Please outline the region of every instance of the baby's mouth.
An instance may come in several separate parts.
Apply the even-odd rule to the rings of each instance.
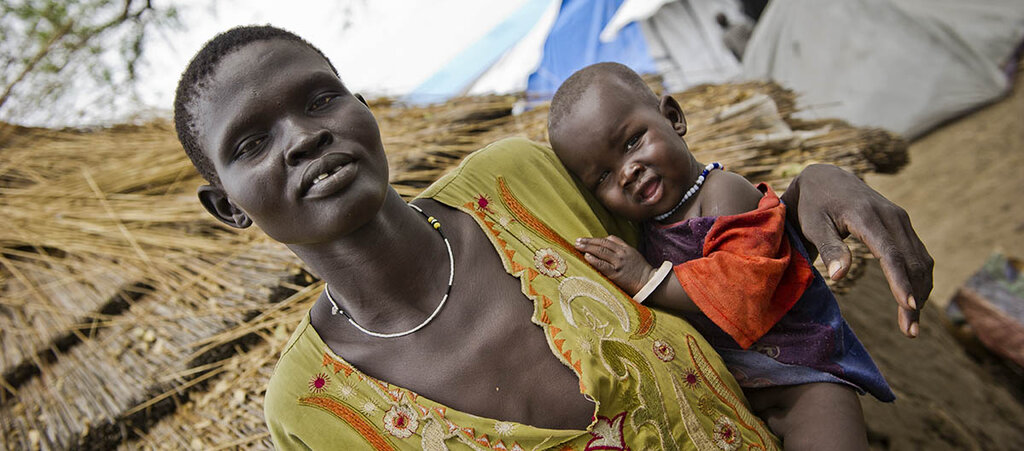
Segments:
[[[660,198],[661,188],[660,177],[652,176],[645,179],[639,186],[636,192],[636,197],[640,203],[654,203]]]

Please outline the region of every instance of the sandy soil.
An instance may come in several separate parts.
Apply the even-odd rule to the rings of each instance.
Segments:
[[[996,250],[1024,259],[1024,71],[1019,71],[1013,93],[1007,98],[945,125],[910,144],[910,164],[896,175],[868,175],[867,180],[870,185],[907,210],[916,229],[935,260],[934,287],[930,303],[945,308],[957,288]]]

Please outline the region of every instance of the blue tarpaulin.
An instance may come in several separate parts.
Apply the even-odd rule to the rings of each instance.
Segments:
[[[657,70],[649,53],[645,39],[638,23],[631,23],[620,30],[615,39],[609,42],[601,42],[599,36],[624,0],[564,0],[555,23],[544,45],[543,55],[539,68],[528,78],[527,93],[531,100],[549,99],[561,83],[574,72],[588,65],[599,62],[620,62],[640,73],[651,73]]]

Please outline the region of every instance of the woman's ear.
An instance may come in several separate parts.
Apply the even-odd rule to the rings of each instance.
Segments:
[[[252,221],[246,213],[232,203],[222,188],[210,185],[201,185],[198,190],[198,196],[203,207],[213,216],[225,224],[235,228],[243,229],[252,225]]]
[[[685,117],[678,102],[671,95],[663,95],[660,101],[659,108],[662,115],[668,119],[672,124],[674,129],[680,137],[684,136],[687,131],[687,126]]]

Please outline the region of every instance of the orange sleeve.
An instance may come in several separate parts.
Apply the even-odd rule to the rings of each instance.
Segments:
[[[768,186],[761,183],[757,188],[765,193],[756,210],[742,214],[718,217],[704,240],[703,257],[674,266],[674,271],[685,291],[706,316],[727,333],[744,349],[748,348],[780,320],[798,300],[812,280],[813,274],[807,260],[790,246],[785,229],[785,206]]]

